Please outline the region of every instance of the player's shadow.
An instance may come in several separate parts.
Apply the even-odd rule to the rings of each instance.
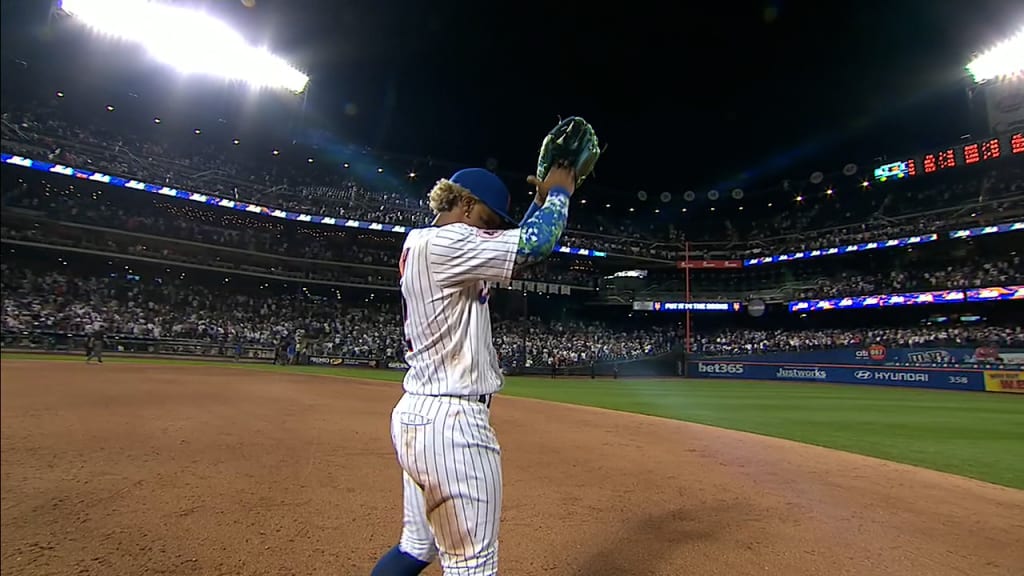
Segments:
[[[699,507],[678,507],[655,514],[623,526],[595,553],[583,560],[576,573],[589,576],[612,576],[645,575],[664,570],[666,557],[674,550],[713,536],[723,529],[735,514],[728,505]]]

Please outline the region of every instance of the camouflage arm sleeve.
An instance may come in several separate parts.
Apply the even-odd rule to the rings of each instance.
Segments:
[[[515,268],[534,264],[548,257],[552,252],[565,228],[568,214],[569,202],[569,195],[567,191],[561,188],[556,188],[549,191],[547,199],[544,204],[525,220],[520,229],[519,241],[515,263]]]
[[[526,224],[541,207],[535,201],[530,203],[530,205],[526,213],[520,222],[519,225],[520,228],[524,227]]]

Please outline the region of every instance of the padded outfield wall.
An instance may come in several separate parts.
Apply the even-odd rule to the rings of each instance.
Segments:
[[[957,390],[1024,393],[1024,350],[995,350],[988,348],[902,348],[888,349],[878,344],[867,347],[797,352],[778,352],[759,354],[720,356],[692,356],[688,362],[687,376],[697,378],[715,378],[796,381],[917,387]]]

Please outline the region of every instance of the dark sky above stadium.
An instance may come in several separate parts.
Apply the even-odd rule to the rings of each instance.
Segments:
[[[530,171],[540,139],[561,115],[582,115],[592,122],[610,149],[598,168],[597,184],[626,192],[768,186],[784,177],[804,177],[810,169],[837,170],[847,161],[868,162],[877,155],[910,153],[960,137],[968,128],[963,66],[973,50],[985,48],[1024,23],[1024,5],[1013,0],[808,2],[778,0],[713,2],[502,2],[378,0],[258,0],[252,9],[230,1],[206,3],[256,41],[265,40],[312,76],[308,104],[316,122],[332,128],[339,137],[385,150],[479,164],[493,156],[505,170]],[[32,23],[46,18],[26,0],[4,2],[5,61],[15,55],[12,42],[31,39]]]

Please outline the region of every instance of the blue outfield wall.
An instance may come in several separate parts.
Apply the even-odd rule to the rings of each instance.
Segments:
[[[959,368],[908,367],[871,365],[769,362],[753,362],[728,359],[706,359],[688,362],[688,377],[698,378],[747,379],[786,381],[806,381],[828,383],[879,385],[973,391],[985,391],[985,371]]]

